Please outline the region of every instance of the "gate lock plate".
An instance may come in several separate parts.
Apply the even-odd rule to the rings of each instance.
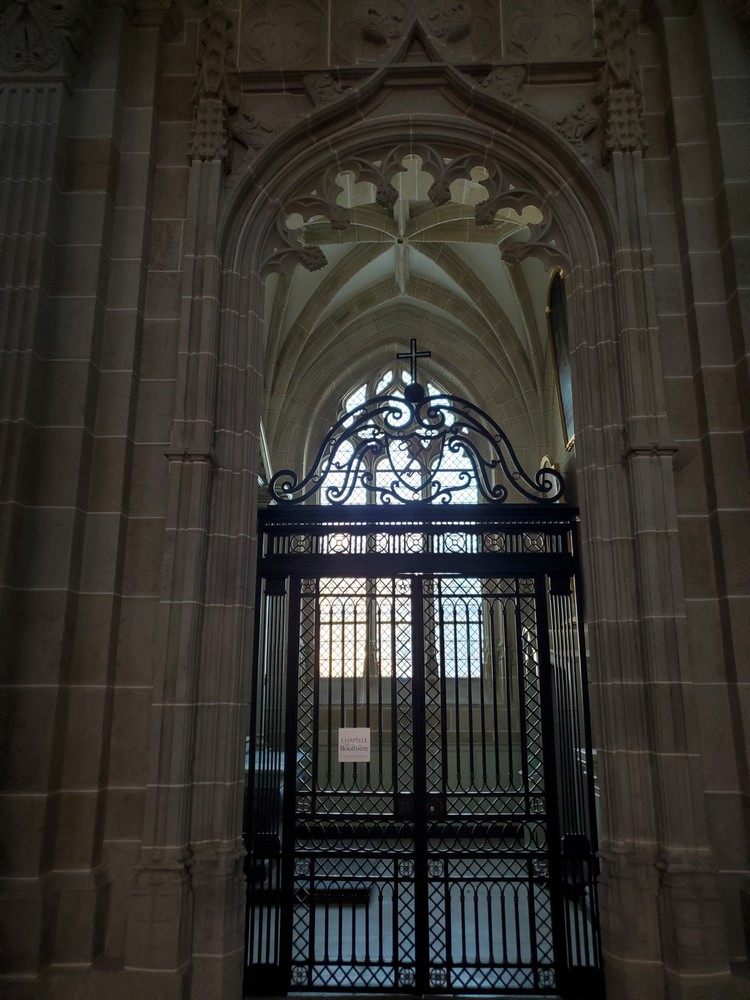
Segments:
[[[446,807],[444,796],[439,794],[428,794],[426,801],[426,809],[428,818],[434,820],[440,820],[445,817]]]

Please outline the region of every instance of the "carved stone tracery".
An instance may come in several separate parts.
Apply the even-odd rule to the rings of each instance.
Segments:
[[[274,269],[289,259],[311,271],[324,267],[327,261],[321,244],[342,242],[341,236],[356,220],[352,212],[379,206],[390,219],[379,231],[370,214],[366,227],[378,230],[375,240],[393,239],[406,259],[412,239],[419,240],[420,227],[411,232],[408,219],[417,219],[431,205],[438,210],[452,201],[456,207],[450,216],[463,228],[469,223],[466,209],[473,205],[474,224],[491,233],[476,237],[478,242],[498,242],[504,259],[518,263],[532,255],[568,265],[553,231],[553,217],[547,209],[543,217],[539,208],[543,200],[537,192],[514,186],[497,164],[478,153],[450,157],[428,143],[373,153],[371,158],[359,156],[343,160],[321,177],[313,189],[287,202],[276,223],[276,236],[266,263]],[[396,180],[396,174],[410,170],[422,177],[417,200],[402,192],[403,184]],[[580,120],[575,127],[587,135],[592,125],[584,111],[579,109]],[[347,190],[359,192],[350,209]],[[461,192],[468,183],[473,193],[469,201]],[[371,195],[363,194],[362,183],[371,185]],[[416,177],[413,173],[406,187],[411,191]],[[520,221],[525,211],[530,208],[536,210]],[[483,188],[488,197],[478,201]]]
[[[321,66],[326,63],[327,5],[315,0],[295,0],[294,4],[286,0],[276,0],[272,4],[266,0],[244,0],[241,27],[241,44],[243,59],[243,69],[290,69]]]
[[[507,27],[506,49],[509,54],[529,60],[544,58],[568,58],[574,56],[591,56],[593,47],[593,40],[589,0],[514,0],[505,4],[505,15]]]
[[[80,55],[83,42],[89,30],[92,11],[86,0],[6,0],[0,13],[0,69],[12,72],[45,72],[65,64]]]

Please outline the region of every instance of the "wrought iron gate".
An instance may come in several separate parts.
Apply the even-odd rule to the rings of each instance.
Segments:
[[[261,514],[258,633],[247,816],[248,860],[247,993],[270,995],[304,991],[594,995],[600,986],[593,789],[582,625],[579,611],[576,512],[567,506],[419,506],[272,507]]]

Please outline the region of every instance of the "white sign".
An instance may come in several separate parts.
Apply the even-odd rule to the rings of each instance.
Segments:
[[[350,762],[354,761],[369,762],[371,755],[371,728],[358,727],[356,728],[338,728],[338,762]]]

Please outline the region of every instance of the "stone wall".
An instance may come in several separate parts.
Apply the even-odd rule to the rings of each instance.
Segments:
[[[333,165],[358,156],[382,200],[391,181],[374,173],[388,144],[434,148],[434,174],[459,155],[484,156],[546,198],[555,225],[514,258],[553,264],[563,253],[569,282],[577,427],[575,458],[586,552],[596,736],[603,773],[602,889],[603,939],[610,1000],[740,997],[747,991],[748,917],[748,517],[748,60],[747,4],[728,2],[590,2],[263,0],[213,7],[140,0],[130,4],[9,0],[0,13],[0,340],[0,569],[3,726],[1,972],[8,997],[240,997],[244,909],[241,841],[244,738],[248,723],[260,416],[284,415],[276,453],[291,452],[315,415],[316,398],[350,359],[332,347],[310,379],[302,343],[283,390],[268,392],[283,357],[269,348],[263,282],[303,280],[325,266],[325,248],[304,246],[283,221],[302,198],[333,226],[341,220],[323,182]],[[475,380],[493,406],[503,399],[483,349],[462,350],[445,327],[442,365]],[[393,333],[382,323],[362,359],[382,358]]]

